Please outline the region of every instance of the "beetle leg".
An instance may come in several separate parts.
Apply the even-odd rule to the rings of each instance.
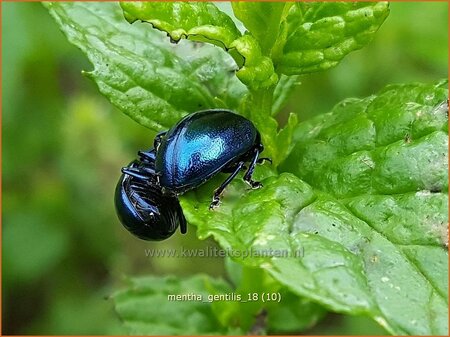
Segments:
[[[147,151],[138,151],[138,155],[139,155],[141,161],[142,161],[149,164],[154,164],[156,159],[156,154],[154,149],[151,149]]]
[[[185,218],[182,210],[181,207],[178,207],[178,214],[180,222],[180,231],[183,235],[184,234],[187,232],[187,225],[186,220]]]
[[[219,187],[214,191],[213,200],[211,203],[209,208],[212,209],[218,206],[220,202],[220,196],[226,187],[236,176],[242,168],[244,166],[244,162],[239,162],[239,163],[233,173],[222,183],[220,187]]]
[[[140,180],[150,180],[154,174],[155,172],[153,169],[149,168],[142,168],[138,169],[129,167],[123,167],[121,171],[122,171],[123,174],[126,174]]]
[[[253,158],[246,173],[245,174],[243,180],[249,184],[253,189],[261,188],[262,186],[263,185],[259,182],[251,180],[253,172],[257,162],[258,162],[259,153],[259,149],[255,149]]]
[[[121,169],[122,173],[133,177],[140,180],[146,180],[150,179],[145,175],[143,174],[138,170],[136,170],[132,168],[125,167]]]
[[[157,151],[161,142],[161,138],[167,134],[168,130],[166,131],[162,131],[157,134],[154,139],[154,149]]]
[[[263,157],[265,158],[259,158],[256,163],[258,164],[262,164],[266,161],[270,162],[271,165],[272,163],[272,159],[267,157]]]

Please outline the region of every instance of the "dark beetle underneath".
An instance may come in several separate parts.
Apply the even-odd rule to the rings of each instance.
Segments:
[[[186,232],[186,222],[176,196],[199,186],[219,172],[231,173],[225,181],[215,190],[210,209],[218,206],[223,190],[241,170],[246,169],[243,179],[253,188],[262,187],[260,183],[252,180],[252,175],[256,164],[268,158],[258,158],[263,149],[260,134],[251,121],[228,110],[213,109],[194,113],[185,117],[169,130],[158,134],[154,141],[154,149],[138,152],[140,159],[122,169],[123,174],[116,189],[116,206],[119,217],[126,228],[140,238],[150,240],[162,240],[173,234],[180,223],[182,233]],[[249,162],[248,168],[244,165]]]
[[[120,220],[126,229],[139,238],[146,240],[163,240],[173,235],[179,225],[183,234],[186,232],[186,221],[177,197],[171,196],[163,195],[160,187],[156,184],[156,180],[154,172],[154,162],[148,159],[149,155],[154,155],[154,151],[149,151],[147,157],[140,161],[136,160],[132,162],[127,166],[126,170],[131,170],[133,174],[122,174],[116,187],[115,198],[116,211]]]

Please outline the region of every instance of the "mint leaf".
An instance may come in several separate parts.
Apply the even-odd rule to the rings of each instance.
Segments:
[[[139,20],[150,23],[154,27],[167,33],[173,41],[177,42],[184,38],[196,41],[212,43],[225,49],[235,60],[239,68],[237,75],[240,80],[249,87],[255,90],[269,87],[277,83],[277,76],[274,72],[274,68],[271,59],[263,55],[258,41],[251,35],[242,36],[230,17],[218,9],[214,4],[205,2],[195,2],[191,3],[185,2],[156,3],[148,2],[121,2],[124,15],[130,23]]]
[[[389,13],[388,2],[296,2],[290,9],[286,19],[288,30],[281,58],[277,63],[277,71],[288,75],[308,73],[327,69],[336,66],[348,53],[361,48],[371,41],[374,35]]]
[[[241,286],[237,289],[232,287],[225,281],[205,275],[197,275],[183,279],[172,276],[159,277],[153,276],[130,278],[126,280],[127,284],[123,289],[112,296],[116,311],[122,320],[125,327],[131,335],[203,335],[222,334],[241,335],[250,329],[252,324],[257,325],[256,316],[263,316],[261,328],[276,332],[284,332],[300,331],[316,323],[326,312],[322,307],[307,300],[300,298],[279,285],[261,269],[246,269],[244,280],[240,280]],[[283,299],[280,303],[273,301],[264,301],[260,298],[256,301],[248,301],[249,294],[257,293],[259,297],[265,292],[279,292]],[[192,296],[187,299],[170,299],[176,295]],[[230,300],[221,300],[212,296],[230,296]],[[242,301],[235,300],[240,294]],[[256,274],[261,280],[255,279]]]
[[[251,89],[256,90],[268,88],[276,84],[278,80],[278,77],[275,73],[273,64],[270,58],[263,56],[257,40],[252,35],[244,35],[233,42],[230,47],[235,49],[244,59],[245,61],[240,69],[236,74],[239,79]]]
[[[262,95],[247,95],[241,103],[239,110],[242,114],[252,120],[259,131],[261,135],[264,146],[263,156],[269,156],[272,160],[274,169],[287,157],[292,147],[294,133],[298,120],[296,114],[292,113],[290,114],[286,125],[280,130],[278,130],[278,123],[276,119],[270,115],[271,111],[271,103],[266,102],[267,97],[264,92]],[[283,95],[283,91],[288,91],[293,84],[289,83],[285,87],[280,89],[277,95]],[[280,97],[280,101],[275,103],[276,104],[282,105],[283,97]],[[264,106],[268,107],[267,112]],[[283,85],[284,83],[279,82]]]
[[[447,225],[448,221],[447,170],[447,136],[444,125],[447,118],[447,92],[444,81],[433,85],[418,84],[390,86],[377,95],[364,99],[347,100],[335,107],[332,112],[300,124],[296,131],[297,144],[280,168],[294,173],[285,172],[278,176],[271,176],[258,167],[256,173],[259,178],[270,176],[263,180],[264,188],[247,192],[244,183],[237,178],[227,189],[220,207],[213,212],[208,210],[211,192],[224,177],[219,177],[181,198],[182,206],[189,223],[197,225],[197,236],[202,239],[213,236],[223,248],[241,252],[280,252],[286,256],[254,254],[246,257],[235,256],[236,261],[247,266],[260,267],[293,292],[321,304],[331,310],[348,314],[369,316],[392,334],[444,335],[448,333],[448,280]],[[383,131],[388,124],[383,123],[382,110],[390,117],[397,116],[391,134]],[[371,119],[377,115],[377,123]],[[370,179],[362,179],[369,173]]]
[[[229,301],[218,301],[211,304],[216,315],[224,326],[238,326],[248,334],[265,333],[277,333],[284,332],[289,333],[302,331],[316,324],[327,312],[323,307],[304,298],[295,295],[260,268],[250,268],[235,262],[230,259],[226,259],[227,274],[232,280],[235,286],[234,292],[241,295],[242,301],[237,302]],[[281,295],[280,301],[270,300],[272,295]],[[210,293],[221,293],[216,290],[210,287]],[[259,299],[255,301],[251,300],[256,293]]]
[[[70,42],[82,50],[94,66],[94,70],[85,74],[94,80],[102,93],[117,107],[140,124],[155,130],[168,129],[185,114],[207,108],[220,107],[235,108],[247,90],[234,76],[236,66],[231,58],[216,48],[206,45],[195,45],[191,42],[185,41],[176,46],[170,44],[162,33],[141,24],[129,25],[123,17],[119,3],[74,2],[44,3]]]
[[[421,191],[439,191],[447,189],[447,142],[447,95],[446,82],[440,82],[434,85],[414,84],[389,86],[378,95],[362,99],[349,99],[339,104],[329,113],[301,124],[295,132],[294,137],[297,143],[291,155],[283,165],[282,169],[295,173],[298,177],[320,189],[341,198],[369,194],[394,194]]]
[[[275,88],[273,96],[274,96],[271,113],[273,116],[277,115],[287,102],[289,97],[294,91],[296,87],[299,83],[298,80],[298,76],[290,76],[282,75],[279,80]]]
[[[128,279],[128,287],[114,295],[115,309],[132,335],[202,335],[225,334],[240,334],[239,330],[229,327],[221,326],[212,311],[211,304],[208,300],[208,287],[213,287],[223,294],[229,293],[231,289],[227,283],[219,279],[214,279],[205,275],[196,275],[192,277],[180,279],[175,277],[159,277],[151,276]],[[197,297],[188,300],[169,300],[169,295],[190,295],[198,295],[203,299],[199,301]]]
[[[269,275],[259,268],[246,268],[238,264],[234,264],[236,268],[240,269],[239,280],[235,283],[236,287],[233,291],[241,296],[241,301],[218,301],[211,304],[216,315],[224,326],[239,326],[241,330],[251,334],[255,329],[260,333],[266,332],[266,324],[265,320],[266,312],[263,308],[266,306],[260,297],[265,291],[271,291],[278,290],[279,286]],[[252,294],[256,293],[258,297],[257,300],[252,300]],[[221,293],[216,290],[211,289],[216,293]],[[272,288],[275,284],[276,289]]]
[[[206,41],[226,48],[236,39],[241,36],[239,31],[234,24],[231,18],[219,10],[214,4],[206,2],[197,2],[195,3],[183,2],[159,3],[157,2],[120,2],[121,6],[127,20],[131,23],[137,20],[141,20],[151,23],[155,28],[167,32],[174,41],[178,41],[182,38],[187,38],[197,41]]]
[[[259,41],[262,50],[265,55],[267,55],[277,39],[280,27],[280,24],[285,7],[289,7],[291,4],[279,2],[246,2],[243,1],[239,2],[231,2],[233,10],[235,15],[245,26],[250,33]]]
[[[298,120],[297,115],[292,112],[289,116],[286,126],[277,133],[276,142],[277,140],[277,157],[279,161],[284,160],[290,152],[294,144],[292,141],[295,128],[297,126]]]
[[[267,326],[269,334],[297,333],[310,328],[317,324],[317,322],[323,318],[327,312],[323,307],[307,299],[295,295],[283,288],[280,293],[282,299],[280,303],[276,302],[270,302],[268,306]]]
[[[226,259],[227,274],[232,280],[235,285],[239,285],[238,291],[241,291],[243,299],[247,300],[253,293],[262,294],[268,294],[269,299],[272,294],[280,294],[280,301],[260,301],[255,310],[251,311],[251,303],[239,303],[232,314],[240,319],[250,315],[253,330],[259,326],[265,328],[265,332],[270,334],[285,333],[297,333],[315,325],[327,312],[323,307],[307,299],[295,295],[267,274],[264,270],[256,268],[249,268],[235,262],[230,259]],[[230,303],[223,303],[218,310],[221,314],[228,311],[224,307]],[[250,333],[255,333],[258,331],[250,331],[246,329]],[[230,324],[229,321],[225,324]]]

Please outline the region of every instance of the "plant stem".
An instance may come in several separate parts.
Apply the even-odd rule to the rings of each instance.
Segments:
[[[266,89],[262,89],[251,92],[251,97],[249,106],[246,108],[250,111],[249,115],[261,134],[262,140],[265,150],[265,155],[271,157],[274,163],[274,168],[278,164],[277,151],[277,137],[278,123],[271,115],[272,104],[273,102],[273,97],[275,86],[272,86]]]
[[[270,88],[256,90],[251,92],[252,98],[252,102],[254,109],[250,110],[252,115],[257,114],[261,116],[267,116],[271,114],[271,109],[273,101],[273,97],[275,86],[268,87]]]

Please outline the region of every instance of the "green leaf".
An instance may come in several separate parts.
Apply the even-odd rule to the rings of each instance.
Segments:
[[[257,90],[274,86],[278,81],[278,77],[274,70],[273,64],[270,58],[263,55],[261,51],[257,40],[252,36],[247,34],[235,40],[230,46],[230,48],[234,49],[244,58],[245,62],[236,74],[239,79],[251,89]]]
[[[260,315],[267,315],[267,319],[263,320],[262,328],[266,328],[270,331],[287,332],[300,331],[316,323],[325,313],[323,307],[301,298],[290,292],[262,270],[254,268],[245,268],[235,263],[236,268],[244,269],[243,278],[239,281],[240,285],[237,289],[231,287],[227,282],[204,275],[197,275],[182,279],[172,276],[158,277],[154,276],[131,278],[127,280],[127,286],[112,296],[114,301],[115,309],[122,320],[125,327],[131,335],[203,335],[224,334],[241,335],[257,324],[256,317]],[[262,301],[262,293],[280,293],[283,301]],[[259,296],[258,301],[248,301],[249,295],[255,293]],[[168,298],[173,295],[191,296],[175,300]],[[228,295],[228,300],[222,299]],[[240,295],[240,300],[236,299]]]
[[[295,132],[294,138],[297,143],[291,155],[282,166],[283,170],[292,172],[305,181],[322,190],[341,198],[369,194],[394,194],[426,190],[435,192],[447,189],[447,142],[447,95],[446,82],[440,82],[434,85],[414,84],[389,86],[377,95],[362,99],[349,99],[339,104],[329,113],[315,118],[300,125]]]
[[[274,93],[274,99],[272,104],[272,108],[271,112],[272,116],[276,116],[286,104],[290,96],[294,91],[297,85],[299,85],[298,76],[290,76],[282,75],[275,88]]]
[[[173,40],[177,42],[183,38],[188,38],[192,40],[213,43],[227,49],[233,41],[242,35],[241,34],[229,16],[219,10],[214,4],[206,2],[197,2],[193,3],[185,2],[170,2],[165,3],[157,2],[120,2],[125,18],[131,23],[140,20],[150,23],[155,28],[168,33]]]
[[[323,318],[327,312],[323,307],[307,299],[297,296],[284,288],[280,292],[281,298],[281,302],[270,302],[268,308],[267,326],[270,334],[297,333],[310,328],[317,324],[317,322]]]
[[[277,156],[280,162],[286,158],[290,152],[294,144],[292,141],[293,139],[293,135],[296,125],[297,127],[298,120],[297,115],[292,112],[289,116],[286,126],[281,130],[277,134]]]
[[[390,335],[382,327],[368,317],[362,316],[355,316],[336,314],[329,314],[323,321],[308,331],[308,335],[319,336],[327,336],[331,335],[336,336],[385,336]]]
[[[287,123],[284,128],[278,131],[278,123],[276,119],[270,115],[272,103],[272,91],[262,90],[247,96],[241,103],[239,110],[243,115],[251,119],[255,124],[261,135],[264,146],[263,156],[267,156],[271,158],[273,163],[273,168],[276,168],[288,155],[293,145],[292,141],[296,125],[298,121],[295,113],[290,113]],[[294,84],[288,84],[286,88],[280,88],[277,95],[283,95],[282,91],[286,91],[290,90],[289,86]],[[283,104],[281,101],[274,104]],[[283,85],[284,83],[279,82]]]
[[[447,92],[444,81],[433,85],[412,84],[386,87],[379,95],[360,100],[352,99],[337,105],[332,112],[300,124],[297,129],[297,144],[281,168],[295,173],[286,172],[263,180],[263,189],[247,191],[244,183],[238,178],[227,188],[222,205],[213,212],[208,210],[211,192],[224,177],[219,177],[181,198],[183,209],[189,223],[196,225],[199,238],[214,237],[222,247],[242,254],[233,256],[236,261],[247,266],[260,267],[293,292],[337,312],[371,317],[392,334],[433,335],[446,335],[448,331],[448,256],[447,249],[448,197],[446,191],[448,183],[446,122],[447,118]],[[392,123],[383,123],[383,110]],[[259,179],[265,175],[259,166],[256,173]],[[391,133],[385,132],[384,127],[390,127]],[[370,172],[369,179],[362,179]]]
[[[212,304],[214,312],[224,326],[239,326],[243,332],[251,332],[252,327],[259,324],[257,317],[262,314],[265,303],[259,298],[255,301],[249,300],[249,294],[255,293],[262,294],[263,292],[272,290],[273,286],[274,280],[262,270],[258,268],[248,268],[235,264],[236,267],[240,269],[239,281],[237,283],[238,286],[234,289],[234,293],[241,295],[241,301],[217,301]],[[265,324],[261,324],[259,328],[265,331]],[[278,282],[275,287],[279,287]]]
[[[231,289],[227,283],[219,279],[214,279],[204,275],[196,275],[192,277],[180,279],[175,277],[156,277],[152,276],[129,279],[127,288],[117,293],[113,296],[116,311],[123,321],[124,325],[129,329],[129,333],[133,335],[203,335],[226,334],[240,334],[239,330],[229,327],[221,326],[213,313],[209,297],[210,293],[207,289],[212,287],[222,294],[230,293]],[[191,299],[170,300],[169,295],[191,295]]]
[[[253,310],[249,310],[249,302],[240,304],[234,311],[234,315],[240,318],[250,315],[252,318],[251,322],[255,327],[259,322],[255,317],[266,315],[264,323],[265,330],[270,334],[285,333],[297,333],[313,326],[328,312],[321,306],[306,299],[298,296],[289,291],[278,283],[264,271],[260,269],[246,267],[229,259],[226,260],[227,274],[233,279],[233,283],[239,285],[238,291],[242,294],[243,299],[247,300],[250,294],[256,293],[261,294],[272,294],[279,294],[281,297],[280,301],[259,301],[259,304]],[[220,313],[224,313],[223,307],[220,307]],[[225,303],[221,305],[227,305],[230,303]]]
[[[242,301],[238,302],[226,301],[219,301],[212,304],[214,312],[224,326],[240,326],[242,330],[250,334],[263,333],[297,332],[302,331],[314,325],[325,315],[326,311],[323,307],[304,298],[297,296],[281,285],[262,269],[246,267],[227,258],[226,263],[228,275],[233,278],[233,283],[239,286],[233,291],[241,296]],[[281,295],[281,300],[270,300],[272,295]],[[251,298],[256,294],[258,296],[258,300],[252,302]]]
[[[94,80],[102,93],[117,107],[140,124],[155,130],[166,129],[170,127],[187,113],[207,108],[222,107],[235,108],[246,92],[245,88],[235,77],[235,66],[233,60],[219,49],[206,45],[196,45],[188,40],[176,46],[171,45],[162,33],[151,29],[142,24],[129,25],[123,18],[119,3],[69,2],[44,3],[70,42],[82,50],[94,66],[94,71],[85,74]]]
[[[177,42],[184,38],[196,41],[212,43],[225,49],[235,60],[239,68],[237,75],[240,80],[249,87],[256,90],[276,84],[277,79],[271,59],[263,55],[258,41],[252,36],[247,34],[242,36],[230,17],[218,9],[214,4],[205,2],[172,2],[168,3],[148,2],[120,2],[125,16],[130,23],[139,20],[150,23],[154,27],[167,33],[173,42]]]
[[[281,59],[277,65],[277,71],[286,74],[303,74],[327,69],[336,66],[348,53],[361,48],[370,42],[376,32],[389,14],[388,2],[296,2],[290,9],[286,19],[288,30]]]
[[[231,2],[235,16],[244,24],[247,29],[258,41],[264,54],[267,55],[274,44],[278,36],[282,15],[286,6],[291,6],[287,3],[277,2],[246,2],[242,1],[238,2]]]

